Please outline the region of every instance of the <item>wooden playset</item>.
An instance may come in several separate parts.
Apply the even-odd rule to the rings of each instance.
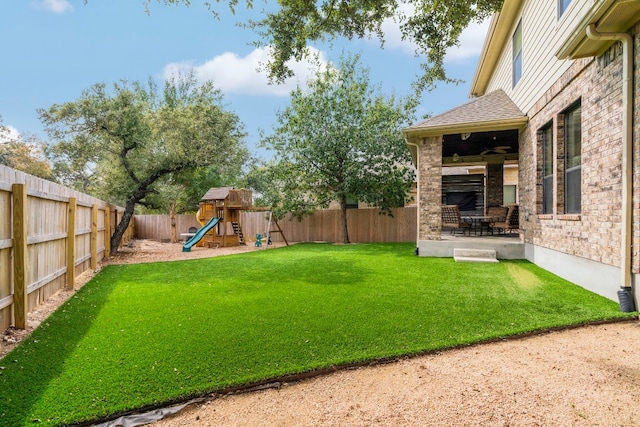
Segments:
[[[201,198],[199,210],[197,214],[197,220],[204,226],[211,221],[212,218],[219,218],[219,220],[211,230],[206,233],[202,239],[203,246],[210,247],[223,247],[236,246],[246,244],[244,238],[240,221],[240,211],[253,210],[252,201],[252,191],[244,189],[235,189],[231,187],[223,187],[219,188],[212,188]]]
[[[189,252],[193,246],[218,248],[242,245],[246,244],[240,220],[242,211],[269,211],[268,220],[268,226],[265,235],[256,234],[256,246],[262,246],[262,237],[266,238],[266,247],[270,242],[271,233],[280,233],[287,246],[288,243],[277,221],[269,208],[253,207],[252,202],[252,191],[244,189],[235,189],[231,187],[222,187],[220,188],[212,188],[202,197],[196,218],[202,227],[189,233],[190,237],[183,246],[183,252]],[[271,230],[272,224],[276,226],[276,230]]]

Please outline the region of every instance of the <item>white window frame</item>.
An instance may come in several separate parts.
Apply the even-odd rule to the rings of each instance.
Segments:
[[[522,76],[523,68],[523,42],[522,19],[520,19],[513,33],[512,38],[512,87],[515,87],[520,80]]]

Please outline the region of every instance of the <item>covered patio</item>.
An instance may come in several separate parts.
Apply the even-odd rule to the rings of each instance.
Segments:
[[[526,127],[528,119],[502,90],[497,90],[444,113],[427,119],[403,130],[418,172],[417,196],[418,254],[422,256],[451,257],[455,248],[492,249],[496,250],[498,258],[509,259],[524,258],[524,245],[518,231],[509,236],[487,233],[471,233],[465,236],[451,234],[443,230],[443,206],[456,205],[463,219],[489,218],[490,209],[505,205],[505,170],[518,167],[519,161],[519,133]],[[517,193],[511,203],[518,204]]]

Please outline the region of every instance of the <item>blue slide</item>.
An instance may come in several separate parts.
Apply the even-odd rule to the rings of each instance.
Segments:
[[[183,252],[190,252],[192,246],[199,242],[203,238],[205,234],[209,231],[215,226],[216,226],[221,219],[214,217],[209,220],[201,229],[197,231],[195,235],[188,240],[183,246]]]

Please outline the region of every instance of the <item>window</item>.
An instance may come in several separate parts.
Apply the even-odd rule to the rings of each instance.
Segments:
[[[570,214],[581,213],[581,104],[578,103],[567,110],[564,114],[564,132],[565,154],[564,158],[565,184],[565,213]]]
[[[569,6],[571,2],[571,0],[558,0],[558,15],[560,18]]]
[[[542,179],[543,183],[542,190],[542,214],[553,214],[553,195],[554,177],[553,154],[553,131],[552,124],[547,124],[541,131],[542,159]]]
[[[515,204],[517,203],[517,186],[515,185],[504,185],[503,188],[503,203],[504,205]]]
[[[521,77],[522,73],[522,21],[520,21],[517,26],[512,37],[512,45],[513,51],[512,62],[513,60],[512,69],[512,84],[513,88],[517,84]]]

